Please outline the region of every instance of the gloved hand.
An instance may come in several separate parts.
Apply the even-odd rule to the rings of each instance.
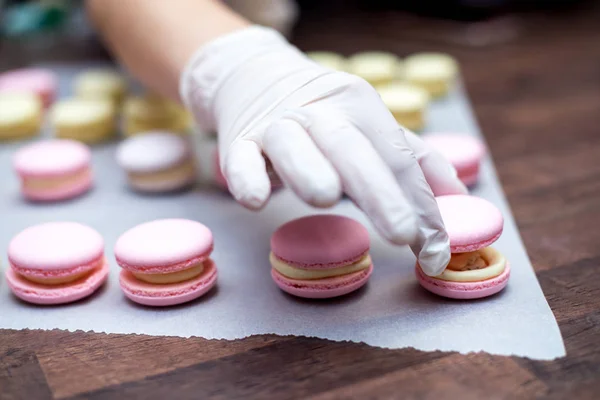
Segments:
[[[202,48],[192,57],[182,75],[180,85],[181,97],[203,128],[217,130],[222,171],[227,180],[230,191],[238,202],[251,209],[261,209],[269,199],[271,187],[263,154],[269,158],[280,178],[305,202],[318,207],[327,207],[337,203],[343,190],[367,215],[383,237],[396,244],[410,244],[426,275],[436,275],[442,272],[450,259],[449,242],[433,195],[467,193],[452,167],[438,154],[429,149],[417,136],[399,126],[374,89],[365,81],[353,75],[325,69],[310,60],[273,30],[254,26],[220,37]]]

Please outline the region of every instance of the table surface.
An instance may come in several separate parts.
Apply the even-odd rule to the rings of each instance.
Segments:
[[[0,399],[27,398],[166,398],[175,392],[178,398],[398,398],[533,398],[597,398],[600,387],[600,226],[600,129],[597,124],[600,105],[600,6],[551,14],[529,14],[484,25],[465,25],[421,20],[394,12],[359,13],[353,9],[307,15],[298,26],[295,41],[304,50],[329,49],[348,54],[362,50],[383,49],[403,55],[414,51],[441,50],[454,54],[462,64],[466,85],[539,280],[562,331],[568,356],[548,363],[481,353],[465,355],[409,349],[386,350],[353,343],[341,343],[311,338],[260,336],[234,341],[212,341],[196,338],[153,337],[138,335],[112,335],[77,332],[0,330]],[[27,52],[14,43],[0,43],[0,70],[43,59],[39,52]],[[58,51],[50,51],[44,60],[87,59],[99,57],[97,47],[72,39]],[[481,41],[489,37],[503,41],[483,47]]]

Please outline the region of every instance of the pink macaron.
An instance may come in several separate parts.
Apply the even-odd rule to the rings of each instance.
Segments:
[[[283,225],[272,234],[270,261],[272,267],[271,275],[277,286],[287,293],[303,298],[331,298],[347,294],[356,290],[366,284],[373,270],[372,262],[369,254],[370,244],[369,234],[365,227],[353,219],[337,215],[314,215],[293,220]]]
[[[471,186],[476,184],[479,176],[480,164],[486,153],[485,147],[481,140],[473,136],[457,134],[431,134],[423,136],[423,140],[445,157],[456,169],[459,178],[466,186]]]
[[[433,277],[427,276],[417,263],[416,273],[419,283],[427,290],[441,296],[456,299],[475,299],[490,296],[499,292],[505,288],[508,282],[510,274],[510,266],[502,254],[490,246],[499,238],[503,230],[503,216],[496,206],[484,199],[466,195],[451,195],[438,197],[437,201],[444,224],[450,240],[451,259],[447,267],[440,275]]]
[[[0,74],[0,92],[15,92],[19,93],[23,92],[37,94],[41,100],[43,105],[47,108],[55,99],[57,88],[57,79],[56,74],[49,70],[40,68],[25,68],[6,72]]]
[[[10,267],[6,272],[7,281],[13,293],[22,300],[37,304],[61,304],[73,302],[91,295],[107,280],[109,268],[104,256],[104,243],[100,233],[89,227],[75,222],[52,222],[34,226],[26,229],[13,238],[9,245],[8,254]]]
[[[87,146],[77,141],[62,139],[53,139],[34,143],[21,148],[15,155],[13,161],[14,168],[21,181],[21,192],[26,199],[34,201],[55,201],[64,200],[76,197],[88,191],[93,185],[93,176],[91,166],[91,152]]]
[[[122,269],[120,276],[120,285],[127,298],[137,303],[152,306],[168,306],[184,303],[202,296],[215,286],[217,279],[217,270],[215,264],[209,257],[213,248],[213,237],[211,231],[201,223],[183,219],[164,219],[149,222],[136,226],[121,235],[115,246],[114,251],[117,262]]]

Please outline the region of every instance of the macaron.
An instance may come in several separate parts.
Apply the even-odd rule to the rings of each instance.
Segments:
[[[113,137],[116,131],[116,127],[115,123],[116,113],[115,108],[110,100],[97,98],[71,98],[73,99],[62,100],[56,103],[52,109],[51,120],[55,136],[59,138],[76,140],[92,144],[107,140]]]
[[[93,294],[106,280],[109,273],[109,266],[104,256],[104,241],[100,234],[88,226],[73,222],[52,222],[33,226],[24,230],[12,239],[9,245],[8,252],[10,267],[6,272],[7,283],[15,296],[27,302],[37,304],[61,304],[74,302]]]
[[[384,86],[380,86],[376,89],[380,95],[382,100],[396,119],[399,124],[413,131],[419,131],[423,129],[425,125],[425,116],[429,100],[429,93],[421,87],[405,83],[393,83]]]
[[[88,147],[80,142],[63,139],[52,139],[29,144],[17,151],[13,159],[13,166],[21,182],[21,192],[26,199],[34,201],[56,201],[70,199],[81,195],[89,190],[93,184],[93,176],[91,166],[91,153]]]
[[[437,151],[453,165],[457,172],[459,178],[466,186],[472,186],[477,183],[479,176],[480,165],[486,153],[485,147],[482,141],[476,137],[468,135],[454,134],[428,134],[423,137],[424,141]]]
[[[339,54],[333,52],[323,51],[315,51],[313,52],[308,52],[307,55],[311,60],[324,67],[338,71],[345,71],[346,67],[346,61],[345,57]]]
[[[152,131],[144,134],[134,136],[127,139],[120,144],[117,150],[117,162],[126,172],[130,186],[135,190],[152,193],[179,190],[193,185],[196,180],[196,170],[191,143],[185,137],[165,131]]]
[[[432,97],[439,97],[447,94],[455,81],[458,74],[458,64],[456,60],[449,55],[441,53],[417,53],[406,58],[404,62],[404,78],[411,83],[422,87],[427,90]]]
[[[209,257],[213,249],[213,237],[210,229],[198,222],[182,219],[164,219],[144,223],[129,230],[118,238],[114,251],[117,262],[122,269],[120,276],[120,285],[126,297],[136,303],[152,306],[168,306],[184,303],[202,296],[215,286],[217,279],[217,270],[214,262]]]
[[[499,209],[487,200],[473,196],[463,195],[438,196],[437,201],[444,224],[450,240],[451,258],[447,267],[440,275],[433,277],[426,275],[417,262],[416,269],[416,276],[422,287],[431,292],[444,297],[456,299],[476,299],[491,296],[503,290],[507,285],[510,275],[510,266],[504,256],[497,250],[489,246],[501,236],[503,228],[503,217]]]
[[[148,94],[143,96],[132,96],[126,99],[123,106],[123,128],[125,135],[130,136],[154,130],[167,130],[176,133],[186,133],[191,129],[192,119],[190,115],[183,107],[169,100],[156,95]]]
[[[272,234],[270,260],[272,268],[271,276],[277,286],[282,290],[295,296],[314,299],[329,298],[345,295],[358,289],[366,284],[373,270],[372,262],[369,254],[370,246],[369,234],[365,227],[353,219],[337,215],[313,215],[293,220],[283,225]]]
[[[37,95],[29,93],[0,93],[0,140],[7,140],[27,138],[37,135],[41,129],[43,114],[42,104]]]
[[[0,75],[0,93],[31,93],[38,96],[44,107],[48,107],[54,100],[57,90],[57,84],[58,80],[56,74],[50,70],[41,68],[24,68],[5,72]]]
[[[108,99],[116,105],[120,104],[126,95],[127,89],[127,85],[123,76],[115,70],[103,68],[105,69],[93,69],[87,70],[77,76],[74,82],[74,92],[77,97],[86,98],[97,98]]]
[[[374,86],[388,84],[401,77],[402,65],[401,60],[395,55],[391,53],[374,51],[372,52],[366,52],[358,53],[350,57],[346,65],[347,71],[364,79]]]

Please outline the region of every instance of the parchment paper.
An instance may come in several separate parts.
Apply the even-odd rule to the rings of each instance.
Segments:
[[[0,328],[25,329],[57,329],[157,335],[196,336],[212,339],[234,339],[256,334],[305,335],[340,341],[347,340],[387,348],[414,347],[418,349],[467,352],[484,351],[495,354],[516,355],[540,359],[550,359],[565,355],[565,350],[557,324],[540,288],[489,158],[485,162],[480,183],[472,193],[494,202],[505,215],[505,229],[496,246],[511,262],[512,274],[508,287],[498,295],[478,301],[447,300],[428,293],[417,284],[414,274],[414,258],[408,249],[389,246],[374,231],[363,215],[348,200],[328,211],[353,217],[366,225],[372,233],[372,257],[376,268],[368,285],[354,294],[328,301],[311,301],[294,298],[281,292],[271,281],[268,259],[270,234],[282,223],[303,215],[322,212],[305,206],[287,189],[277,193],[262,212],[254,213],[241,208],[226,194],[214,189],[202,187],[190,192],[160,196],[142,196],[128,190],[124,177],[114,160],[115,143],[93,148],[93,159],[96,176],[96,188],[86,196],[69,202],[43,205],[24,202],[19,195],[18,184],[11,167],[12,153],[24,143],[0,144],[0,249],[3,270],[7,268],[6,249],[11,238],[26,227],[46,221],[69,220],[88,224],[104,235],[107,256],[112,268],[109,283],[92,297],[71,305],[49,307],[26,304],[12,296],[4,279],[0,284]],[[115,262],[112,249],[119,235],[136,224],[155,219],[169,217],[187,218],[200,221],[212,229],[215,239],[214,259],[220,273],[218,287],[203,298],[184,305],[167,308],[152,308],[136,305],[123,296],[118,285],[118,267]],[[459,86],[449,97],[434,104],[430,111],[428,131],[456,131],[480,135],[464,93]],[[61,74],[63,94],[68,91],[69,80],[80,66],[62,66],[56,70]]]

